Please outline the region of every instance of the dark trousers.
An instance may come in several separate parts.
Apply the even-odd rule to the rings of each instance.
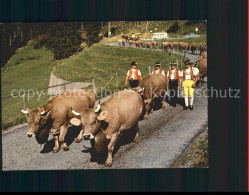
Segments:
[[[129,80],[130,84],[130,88],[133,88],[138,86],[139,82],[139,80]]]
[[[170,98],[170,104],[174,105],[175,103],[176,105],[177,97],[178,82],[178,80],[169,80],[169,84]]]

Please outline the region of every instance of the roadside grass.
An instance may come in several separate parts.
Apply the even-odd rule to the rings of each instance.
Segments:
[[[209,162],[208,157],[209,156],[208,151],[208,129],[207,125],[204,129],[204,131],[196,137],[194,138],[190,145],[183,154],[181,154],[179,158],[170,166],[173,168],[206,168],[209,166]]]
[[[51,52],[45,48],[37,49],[38,50],[33,49],[33,43],[29,42],[26,46],[17,50],[15,55],[10,60],[1,70],[2,86],[2,97],[11,96],[11,91],[17,89],[14,93],[15,94],[21,89],[26,91],[31,89],[35,89],[48,87],[51,71],[60,78],[70,81],[76,81],[80,79],[87,78],[98,75],[109,73],[113,73],[116,71],[123,71],[118,74],[119,87],[116,86],[117,79],[115,77],[103,91],[101,87],[105,86],[114,75],[115,74],[106,75],[95,79],[97,91],[97,97],[109,95],[111,91],[125,88],[125,79],[127,72],[130,67],[130,62],[134,60],[138,62],[138,68],[141,70],[143,78],[149,75],[148,65],[152,65],[151,72],[154,68],[153,64],[158,61],[161,62],[165,71],[169,69],[169,64],[170,60],[176,60],[180,61],[181,56],[177,55],[170,55],[166,52],[162,52],[150,50],[144,50],[132,48],[127,48],[115,47],[98,44],[96,44],[89,48],[85,49],[81,52],[66,59],[60,60],[54,60]],[[20,112],[24,105],[22,97],[14,97],[2,100],[2,129],[6,129],[10,127],[26,121],[26,118],[24,114]],[[27,100],[27,106],[30,110],[43,105],[48,99],[47,90],[43,90],[35,93],[30,93],[26,96]],[[84,82],[93,82],[91,80]],[[91,85],[88,89],[92,89]]]

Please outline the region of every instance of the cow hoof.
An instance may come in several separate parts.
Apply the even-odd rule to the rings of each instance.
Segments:
[[[53,153],[57,153],[59,150],[59,148],[55,147],[53,149]]]
[[[69,146],[67,146],[63,148],[64,151],[68,151],[69,150]]]
[[[80,143],[82,141],[82,137],[81,139],[75,138],[75,142],[78,143]]]
[[[111,167],[112,165],[112,160],[106,160],[105,165],[107,167]]]

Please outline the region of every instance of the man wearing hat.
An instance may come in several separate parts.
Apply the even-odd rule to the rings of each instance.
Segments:
[[[186,68],[182,70],[182,77],[184,81],[183,85],[184,89],[185,107],[182,109],[187,110],[188,108],[191,110],[193,110],[194,91],[195,86],[198,79],[199,69],[191,66],[195,63],[193,63],[189,61],[188,60],[185,64]],[[189,96],[190,98],[190,102],[188,102]],[[181,80],[180,82],[180,88],[181,86]]]
[[[157,73],[161,74],[165,76],[165,72],[164,72],[162,68],[161,70],[161,63],[160,62],[156,62],[155,64],[155,68],[152,72],[151,74],[156,74]]]
[[[171,65],[171,71],[170,69],[167,73],[168,82],[169,84],[170,100],[170,106],[176,107],[177,95],[177,90],[179,86],[180,89],[180,84],[179,80],[182,75],[181,76],[181,71],[178,69],[176,67],[177,64],[173,62],[173,63],[169,64]]]
[[[140,70],[137,67],[137,62],[133,61],[131,63],[131,68],[128,70],[125,82],[126,87],[128,83],[128,79],[130,83],[130,87],[132,88],[137,87],[139,83],[139,78],[142,82],[142,78]]]

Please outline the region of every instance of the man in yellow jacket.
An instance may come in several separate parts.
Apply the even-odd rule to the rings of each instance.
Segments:
[[[182,78],[184,81],[183,83],[184,91],[185,105],[183,109],[186,110],[189,108],[191,110],[193,110],[194,93],[194,89],[196,85],[196,83],[198,79],[199,69],[194,67],[192,67],[193,63],[189,61],[185,63],[186,68],[182,70]],[[179,91],[181,87],[181,80],[180,78]],[[188,101],[189,99],[190,96],[190,102]]]

